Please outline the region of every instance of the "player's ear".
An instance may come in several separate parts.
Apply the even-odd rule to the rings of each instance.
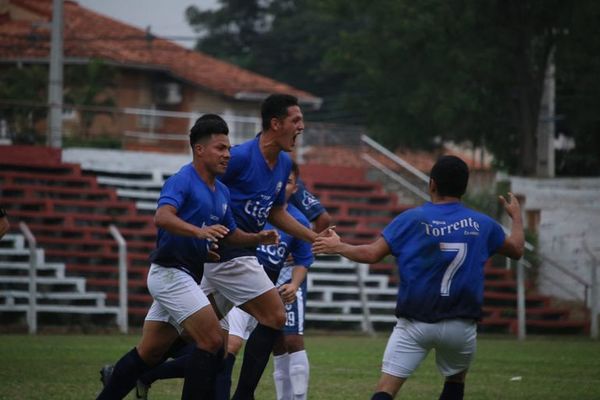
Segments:
[[[205,145],[204,147],[201,143],[198,143],[194,144],[194,153],[199,156],[203,154]]]
[[[434,180],[430,178],[429,181],[429,185],[428,183],[429,188],[429,192],[432,193],[438,192],[437,191],[437,186]]]

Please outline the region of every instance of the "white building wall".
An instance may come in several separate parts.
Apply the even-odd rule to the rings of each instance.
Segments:
[[[541,254],[555,261],[589,283],[592,261],[589,253],[585,251],[584,242],[600,261],[600,178],[566,178],[546,179],[510,177],[512,192],[525,195],[525,210],[540,210],[539,238],[538,249]],[[553,267],[547,262],[541,262],[537,284],[541,293],[569,300],[583,300],[585,295],[584,285]]]

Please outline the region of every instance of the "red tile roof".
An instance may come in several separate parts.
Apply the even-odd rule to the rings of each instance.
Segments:
[[[199,52],[186,49],[170,41],[155,37],[149,38],[144,31],[95,12],[80,6],[74,1],[64,1],[64,52],[65,58],[85,59],[98,58],[118,64],[155,68],[168,71],[179,78],[212,91],[232,98],[258,100],[263,96],[273,93],[288,93],[297,96],[301,102],[315,105],[321,103],[319,98],[307,92],[296,89],[286,84],[249,71]],[[51,19],[52,7],[52,0],[9,0],[10,5],[35,14],[37,20],[14,20],[6,11],[0,15],[0,60],[47,61],[49,57],[50,32],[48,23]]]

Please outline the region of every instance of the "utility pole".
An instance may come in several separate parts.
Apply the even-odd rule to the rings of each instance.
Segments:
[[[542,93],[537,131],[537,156],[536,175],[539,177],[552,178],[555,176],[555,153],[554,144],[555,122],[555,76],[554,49],[552,49],[549,55],[545,75]]]
[[[49,108],[48,117],[48,128],[47,143],[49,147],[62,148],[62,117],[63,95],[63,0],[53,0],[53,5],[51,35],[51,41],[48,96],[48,104]]]

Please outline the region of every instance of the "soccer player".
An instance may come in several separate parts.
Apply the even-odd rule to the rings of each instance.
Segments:
[[[134,387],[138,378],[159,362],[183,329],[196,345],[186,362],[182,399],[207,399],[212,397],[216,372],[223,359],[223,341],[218,320],[208,299],[199,286],[203,271],[203,263],[209,255],[209,246],[215,246],[225,238],[233,244],[244,246],[256,246],[263,243],[276,243],[278,239],[277,231],[264,231],[249,234],[237,229],[229,205],[229,193],[225,185],[216,180],[217,175],[224,173],[230,159],[230,147],[227,125],[219,116],[208,114],[198,119],[190,132],[190,143],[193,153],[193,161],[167,180],[162,189],[155,216],[155,222],[158,228],[157,245],[150,257],[151,265],[148,277],[148,288],[154,300],[145,320],[141,342],[118,361],[107,383],[97,399],[122,399]]]
[[[469,173],[467,165],[458,157],[444,156],[437,161],[431,171],[429,184],[430,202],[400,214],[383,231],[381,237],[367,245],[351,245],[341,242],[337,234],[318,238],[313,247],[314,253],[337,253],[357,262],[374,263],[391,253],[396,257],[400,279],[396,312],[398,321],[389,339],[383,358],[382,373],[372,400],[392,400],[403,384],[423,360],[431,349],[435,349],[437,367],[445,378],[445,384],[439,400],[463,399],[465,378],[476,348],[476,321],[480,319],[484,285],[484,264],[492,254],[497,253],[516,259],[523,255],[524,237],[520,207],[514,195],[509,192],[509,201],[500,195],[500,200],[512,221],[511,233],[506,237],[501,226],[489,217],[466,207],[459,201],[466,190]]]
[[[318,235],[299,222],[285,210],[285,186],[289,176],[292,162],[287,152],[292,151],[296,138],[304,129],[303,115],[295,97],[288,95],[270,95],[261,105],[262,131],[257,137],[232,149],[230,162],[226,172],[220,179],[230,189],[232,210],[236,224],[247,232],[259,232],[267,222],[295,237],[312,243]],[[223,245],[219,247],[220,263],[207,263],[201,287],[218,307],[222,316],[235,304],[258,320],[258,325],[247,342],[240,378],[233,400],[251,399],[269,358],[274,342],[285,322],[284,306],[279,293],[256,258],[256,247],[245,248]]]
[[[0,206],[0,239],[9,231],[10,225],[8,220],[6,211],[2,208]]]
[[[280,335],[275,353],[275,376],[278,399],[292,399],[292,387],[297,394],[296,399],[306,398],[308,383],[309,367],[302,336],[303,332],[304,310],[306,299],[306,273],[313,261],[311,245],[279,230],[280,240],[277,244],[262,245],[257,248],[257,257],[269,277],[276,285],[285,304],[286,320],[284,331],[285,336]],[[234,307],[227,315],[221,325],[228,331],[227,354],[224,364],[217,376],[217,386],[214,400],[230,400],[231,376],[236,357],[243,344],[257,325],[256,319],[238,307]],[[149,388],[156,380],[179,377],[183,377],[185,361],[184,359],[193,347],[187,346],[182,352],[182,357],[162,364],[143,374],[139,379],[137,385],[137,398],[145,399]],[[288,201],[297,189],[298,166],[294,162],[285,189],[285,197]],[[310,226],[308,219],[292,205],[287,202],[286,209],[291,215],[306,227]],[[270,230],[271,226],[267,223],[265,229]],[[285,262],[291,258],[291,264]],[[285,391],[286,395],[280,394]]]
[[[278,400],[305,399],[308,388],[309,366],[303,340],[304,311],[306,300],[306,275],[314,260],[310,243],[296,238],[283,231],[279,231],[280,241],[276,244],[259,246],[257,250],[257,258],[267,274],[276,285],[285,304],[286,320],[282,334],[278,335],[274,348],[274,377]],[[226,317],[229,326],[228,359],[227,367],[218,379],[223,379],[223,383],[230,383],[235,358],[249,332],[254,335],[253,329],[256,323],[253,317],[235,307]],[[299,176],[299,167],[293,162],[292,171],[286,185],[285,194],[287,202],[297,190],[297,180]],[[301,211],[288,202],[285,208],[293,217],[308,228],[311,224]],[[223,390],[224,396],[215,400],[228,399],[228,390]],[[272,227],[266,224],[267,229]]]

